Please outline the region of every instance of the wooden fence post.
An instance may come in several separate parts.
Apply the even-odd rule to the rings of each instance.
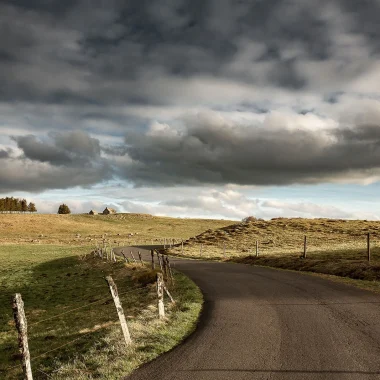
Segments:
[[[172,303],[175,303],[175,301],[167,288],[164,282],[163,285],[165,291]]]
[[[151,262],[152,270],[156,269],[155,268],[154,259],[154,252],[155,251],[151,250]]]
[[[157,257],[158,261],[161,271],[162,273],[163,271],[163,267],[162,260],[158,252],[157,253]]]
[[[223,243],[223,253],[224,259],[226,256],[226,245],[224,241]]]
[[[124,252],[123,249],[121,252],[126,262],[129,264],[130,262],[128,258]]]
[[[138,253],[139,259],[141,264],[144,265],[140,251],[138,251]]]
[[[24,304],[22,299],[21,294],[17,293],[13,297],[12,306],[14,318],[18,332],[18,340],[19,350],[22,356],[22,364],[24,376],[24,380],[33,380],[31,367],[30,356],[28,345],[27,330],[27,321],[25,315],[24,308]]]
[[[183,255],[184,250],[183,239],[181,239],[181,254]]]
[[[202,256],[202,253],[203,245],[201,242],[200,247],[200,256]]]
[[[256,241],[256,257],[260,256],[259,255],[259,243],[257,239]]]
[[[158,304],[158,308],[159,318],[161,319],[165,317],[164,303],[163,300],[163,276],[161,273],[157,273],[157,290]]]
[[[130,254],[134,262],[137,263],[137,262],[134,256],[132,251],[130,251]]]
[[[368,231],[367,236],[367,254],[368,262],[370,262],[371,258],[370,242],[370,234]]]
[[[117,288],[111,276],[106,276],[106,280],[109,286],[111,294],[115,304],[122,330],[124,336],[125,342],[128,346],[132,342],[127,324],[121,302],[119,298]]]
[[[168,279],[168,275],[166,259],[164,255],[161,255],[161,259],[162,267],[164,269],[162,269],[164,280],[167,280]]]
[[[307,237],[305,234],[304,239],[304,247],[303,258],[306,258],[307,254]]]
[[[170,263],[169,258],[170,257],[166,256],[166,261],[168,274],[168,278],[169,278],[172,285],[174,285],[174,278],[172,272]]]

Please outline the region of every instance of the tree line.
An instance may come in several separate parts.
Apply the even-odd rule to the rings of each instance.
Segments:
[[[25,199],[21,199],[12,197],[6,197],[4,198],[0,198],[0,213],[13,212],[37,212],[36,205],[32,202],[28,203]]]

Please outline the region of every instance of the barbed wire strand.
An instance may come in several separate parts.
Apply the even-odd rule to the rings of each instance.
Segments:
[[[71,344],[94,332],[98,331],[104,328],[108,328],[110,326],[106,326],[95,330],[96,331],[90,331],[81,335],[81,336],[64,344],[53,349],[47,351],[39,355],[32,358],[31,357],[31,361],[33,361],[47,354],[62,348]],[[114,321],[114,323],[117,323],[117,321]]]
[[[94,304],[102,302],[108,300],[112,300],[112,296],[108,296],[108,297],[89,303],[89,304],[78,307],[53,316],[27,325],[30,327],[46,321],[54,319],[66,314],[91,306]],[[117,294],[120,296],[138,291],[144,290],[148,288],[143,287],[145,288],[136,288],[127,292],[119,293]]]
[[[51,376],[45,372],[38,368],[37,367],[37,371],[38,371],[42,373],[49,378],[52,379],[52,376]]]

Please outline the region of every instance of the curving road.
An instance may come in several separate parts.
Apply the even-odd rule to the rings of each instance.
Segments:
[[[337,380],[354,379],[380,379],[380,296],[372,293],[312,276],[297,273],[229,263],[207,262],[171,258],[172,265],[193,279],[201,289],[205,298],[204,309],[197,330],[181,345],[135,371],[127,380],[183,380],[188,379],[197,380],[284,379],[288,380],[331,379]]]

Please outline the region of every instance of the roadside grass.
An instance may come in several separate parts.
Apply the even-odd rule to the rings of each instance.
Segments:
[[[41,244],[70,245],[76,246],[83,245],[93,245],[104,236],[113,244],[120,243],[124,245],[139,244],[151,244],[152,240],[154,244],[161,243],[161,238],[168,238],[187,239],[208,229],[226,226],[234,222],[223,220],[175,218],[165,217],[158,217],[146,214],[131,214],[97,215],[93,216],[84,214],[56,215],[51,214],[0,214],[0,244]]]
[[[170,291],[177,302],[173,305],[166,303],[168,311],[166,320],[160,322],[157,318],[155,281],[155,273],[148,268],[137,264],[126,265],[122,260],[111,264],[89,255],[85,258],[81,255],[90,252],[88,247],[69,247],[41,245],[2,245],[0,249],[0,379],[13,379],[22,378],[20,362],[17,345],[17,334],[14,324],[10,300],[12,295],[17,292],[22,293],[28,322],[29,344],[31,354],[34,379],[91,379],[95,378],[116,379],[131,372],[136,367],[173,347],[194,329],[202,305],[202,295],[193,282],[180,273],[175,273],[176,287]],[[111,275],[117,284],[120,296],[134,342],[131,347],[125,347],[115,307],[104,279],[105,275]]]
[[[268,221],[256,220],[247,223],[239,223],[214,230],[209,230],[186,241],[182,248],[181,244],[165,251],[173,255],[210,260],[222,260],[255,265],[309,272],[351,279],[350,283],[360,282],[362,287],[376,291],[379,287],[380,282],[380,222],[370,221],[355,221],[324,219],[279,218]],[[366,235],[369,231],[371,235],[371,262],[367,262],[367,248]],[[307,259],[302,259],[304,236],[307,235]],[[259,244],[259,257],[256,257],[256,240]]]

